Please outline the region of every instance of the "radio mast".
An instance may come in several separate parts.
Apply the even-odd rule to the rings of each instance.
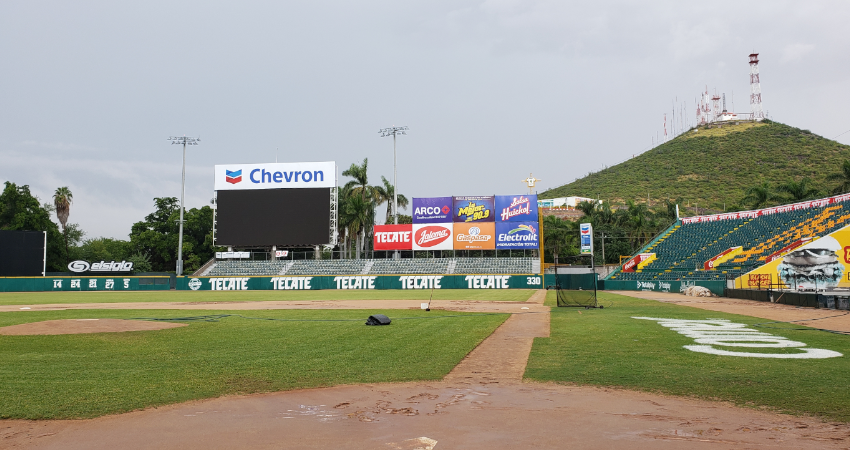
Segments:
[[[749,55],[750,73],[750,78],[751,94],[750,99],[752,120],[759,121],[764,120],[764,115],[762,105],[758,62],[759,64],[758,53],[753,53]]]

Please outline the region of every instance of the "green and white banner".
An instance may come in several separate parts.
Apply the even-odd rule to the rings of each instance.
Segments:
[[[182,290],[321,290],[325,289],[346,290],[433,289],[538,289],[543,287],[542,277],[538,275],[425,275],[395,276],[352,275],[350,276],[291,276],[269,277],[182,277],[177,279],[177,289]]]

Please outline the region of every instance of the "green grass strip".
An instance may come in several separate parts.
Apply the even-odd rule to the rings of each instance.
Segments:
[[[457,363],[506,319],[508,315],[451,313],[451,317],[418,310],[287,310],[234,312],[258,320],[234,316],[212,321],[192,321],[185,327],[154,331],[43,336],[0,336],[0,418],[35,419],[89,418],[148,407],[232,394],[266,392],[357,383],[399,382],[417,380],[438,380],[447,374]],[[125,310],[70,310],[60,311],[0,313],[0,326],[57,319],[98,318],[169,318],[227,314],[223,311]],[[395,320],[388,326],[364,326],[367,316],[380,312]]]
[[[0,293],[0,305],[66,304],[71,303],[113,303],[136,302],[221,302],[244,301],[310,301],[333,300],[418,300],[427,301],[431,295],[431,290],[360,290],[270,291],[143,291],[121,292],[86,291],[76,292],[16,292]],[[535,291],[527,289],[482,290],[449,289],[433,291],[433,300],[507,301],[527,301]]]
[[[553,308],[551,320],[551,338],[535,338],[525,377],[534,380],[617,387],[682,396],[728,401],[743,406],[763,408],[798,415],[812,415],[843,422],[850,422],[850,336],[805,329],[797,324],[788,324],[786,329],[774,323],[768,326],[780,328],[756,328],[760,331],[806,343],[808,347],[838,351],[846,356],[826,359],[777,359],[721,356],[691,352],[682,346],[694,344],[693,339],[682,335],[653,321],[632,319],[633,316],[684,319],[720,318],[746,324],[769,323],[767,319],[717,312],[600,292],[599,303],[606,307],[602,311],[571,308]],[[728,347],[731,351],[760,352],[756,349]],[[779,352],[784,350],[770,349],[761,351]],[[550,294],[547,303],[554,304]]]

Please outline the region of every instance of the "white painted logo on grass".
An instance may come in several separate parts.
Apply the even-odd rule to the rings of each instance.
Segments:
[[[698,345],[686,345],[685,348],[691,351],[717,355],[747,357],[793,359],[819,359],[843,356],[841,353],[830,350],[809,348],[801,348],[807,345],[801,342],[747,328],[745,324],[732,323],[730,320],[720,319],[691,320],[643,317],[631,317],[635,319],[656,321],[661,325],[686,336],[693,338]],[[713,346],[745,348],[795,348],[802,353],[756,353],[719,349]]]

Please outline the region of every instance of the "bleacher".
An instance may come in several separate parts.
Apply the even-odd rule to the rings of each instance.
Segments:
[[[256,260],[252,261],[238,260],[227,260],[217,261],[208,272],[208,276],[270,276],[283,275],[290,276],[353,275],[455,274],[531,274],[535,258],[512,257],[508,258],[431,258],[394,260],[390,259],[332,260],[298,260],[294,261],[284,260]],[[287,269],[288,264],[292,266]]]
[[[688,219],[679,222],[665,233],[641,250],[640,253],[656,253],[656,259],[641,269],[634,272],[614,272],[607,278],[613,280],[723,280],[743,274],[765,264],[765,259],[772,254],[801,239],[821,237],[850,224],[850,200],[841,196],[812,202],[804,207],[799,204],[767,209],[741,214],[719,215],[710,218],[714,220],[686,223]],[[740,245],[744,250],[729,261],[717,265],[714,270],[704,270],[704,263],[728,249]]]

